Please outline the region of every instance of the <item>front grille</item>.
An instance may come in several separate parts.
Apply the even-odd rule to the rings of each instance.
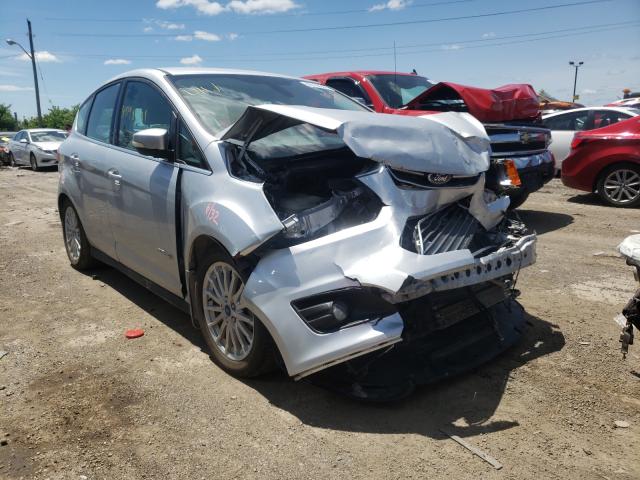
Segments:
[[[446,183],[442,184],[434,183],[429,180],[431,174],[423,172],[418,172],[389,168],[389,172],[395,184],[403,188],[431,189],[440,188],[469,187],[476,184],[481,175],[463,176],[452,176]]]
[[[535,127],[531,127],[496,125],[484,125],[491,142],[492,156],[497,157],[520,155],[528,155],[545,151],[550,140],[550,133],[547,129]]]
[[[425,255],[431,255],[468,248],[472,241],[480,223],[460,204],[455,204],[428,215],[417,221],[413,230],[413,241],[416,252]]]

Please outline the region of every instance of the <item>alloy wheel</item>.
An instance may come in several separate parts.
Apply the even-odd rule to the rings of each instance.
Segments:
[[[65,211],[64,219],[65,229],[64,227],[65,245],[70,261],[74,264],[78,263],[81,253],[81,235],[79,222],[76,213],[72,207],[67,207]]]
[[[640,174],[633,170],[629,169],[617,169],[608,174],[603,183],[603,192],[612,202],[623,205],[633,202],[640,197]]]
[[[241,298],[244,287],[244,283],[238,272],[230,265],[224,262],[215,262],[210,266],[205,275],[202,288],[204,319],[216,346],[225,357],[233,361],[240,361],[245,359],[251,351],[254,340],[254,316],[243,303]]]

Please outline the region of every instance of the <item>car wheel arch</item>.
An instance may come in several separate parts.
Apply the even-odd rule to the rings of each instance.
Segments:
[[[595,176],[593,182],[592,188],[592,192],[596,192],[598,184],[603,174],[607,171],[615,167],[629,165],[640,167],[640,157],[633,157],[626,156],[622,157],[615,157],[602,159],[604,164],[599,170]]]
[[[199,294],[196,282],[196,273],[200,263],[205,259],[206,255],[214,249],[229,256],[236,262],[241,274],[248,276],[255,265],[245,257],[237,256],[233,257],[220,241],[208,234],[201,234],[192,241],[189,247],[186,265],[189,272],[188,281],[189,300],[192,307],[192,316],[197,315],[196,311],[197,309],[192,306],[197,305],[195,296]],[[281,355],[282,349],[281,340],[274,327],[270,321],[260,311],[251,310],[265,327],[274,343],[279,355]],[[198,326],[196,322],[201,320],[198,318],[192,318],[194,327]]]

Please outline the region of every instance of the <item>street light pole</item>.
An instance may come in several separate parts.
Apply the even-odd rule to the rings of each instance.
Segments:
[[[574,67],[575,69],[573,93],[572,101],[574,102],[577,100],[576,95],[577,78],[578,72],[579,67],[583,65],[585,63],[582,61],[577,62],[571,61],[570,60],[569,65]]]
[[[37,109],[38,123],[40,127],[42,124],[42,119],[40,101],[39,88],[37,76],[36,60],[33,42],[31,23],[29,19],[27,19],[29,37],[30,45],[30,53],[19,43],[11,39],[6,39],[6,43],[11,46],[15,45],[19,47],[31,61],[32,65],[34,79],[34,83],[36,98]]]

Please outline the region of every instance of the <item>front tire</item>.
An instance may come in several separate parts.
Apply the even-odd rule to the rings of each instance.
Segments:
[[[63,202],[62,214],[63,236],[66,250],[71,266],[77,270],[82,271],[95,266],[96,262],[90,254],[90,246],[84,230],[75,209],[69,201]]]
[[[31,167],[34,172],[39,170],[38,163],[37,165],[37,160],[34,154],[32,152],[30,155],[30,163]]]
[[[17,166],[15,160],[15,158],[12,152],[10,152],[9,155],[9,162],[11,167],[15,167]]]
[[[630,208],[636,207],[640,205],[640,166],[633,164],[625,164],[612,165],[603,171],[598,178],[597,187],[597,192],[601,199],[607,204],[615,207]]]
[[[211,252],[201,261],[197,271],[196,290],[196,305],[200,329],[211,352],[214,360],[222,369],[235,376],[245,378],[254,377],[272,369],[274,365],[274,345],[269,333],[256,316],[250,311],[241,298],[246,280],[231,257],[221,252]]]

